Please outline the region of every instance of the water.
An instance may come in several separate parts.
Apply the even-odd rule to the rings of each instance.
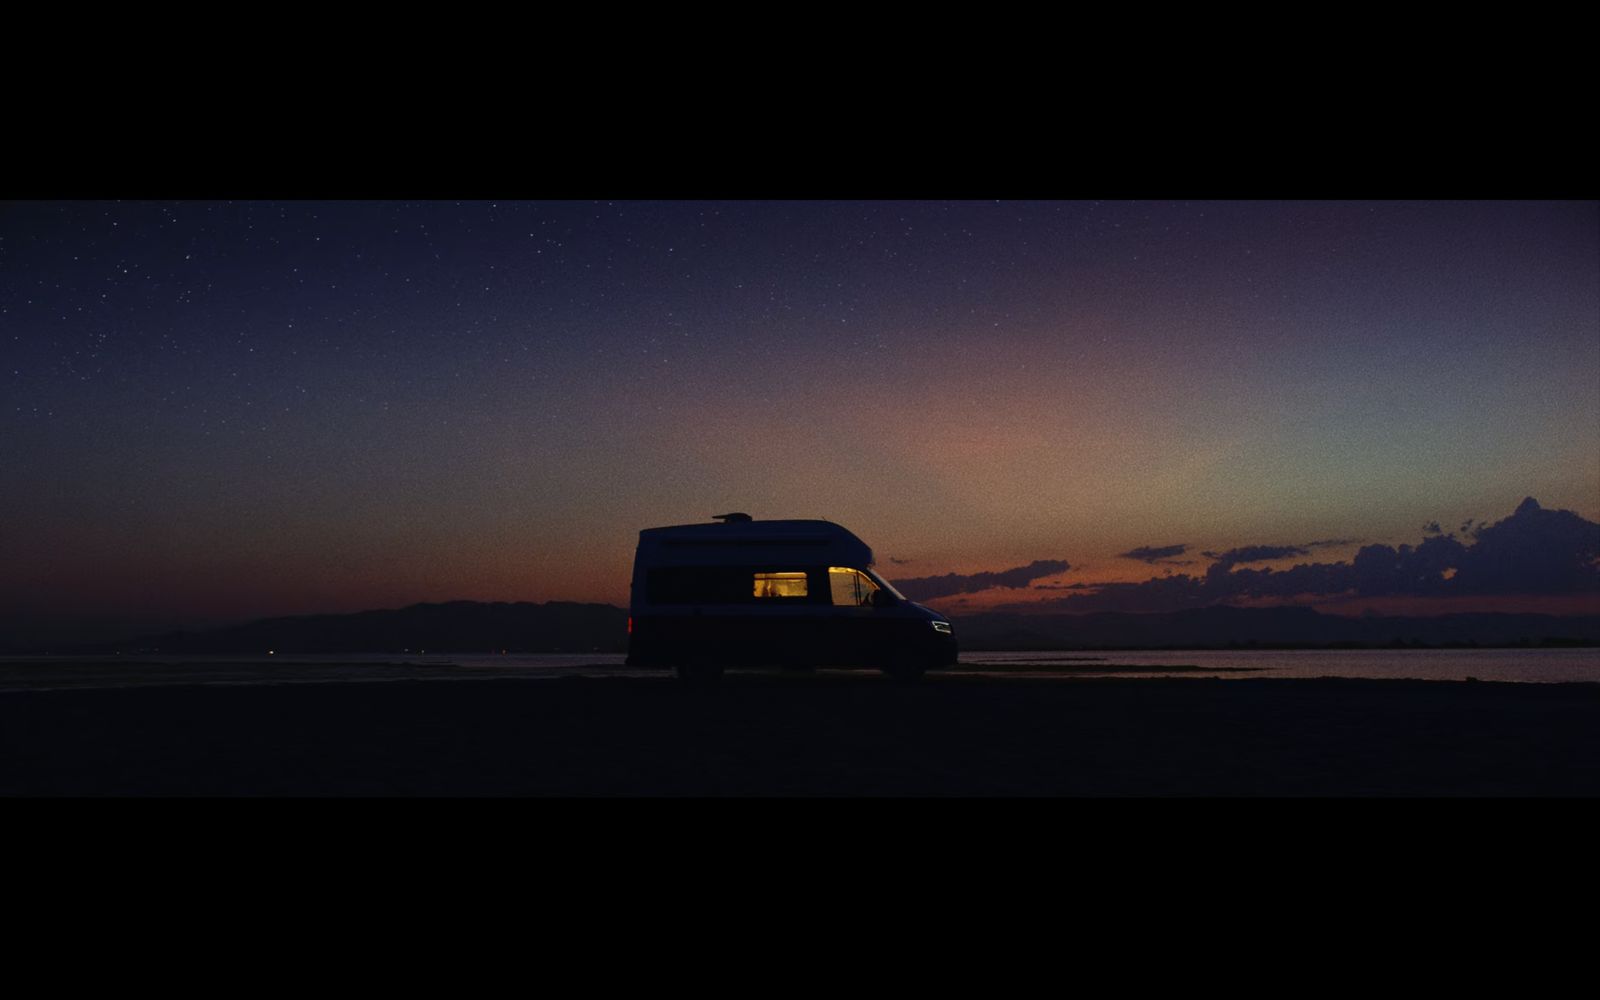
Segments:
[[[962,664],[1028,674],[1068,672],[1075,676],[1165,676],[1163,671],[1139,671],[1138,666],[1186,666],[1200,669],[1182,672],[1181,676],[1304,678],[1330,677],[1376,679],[1468,680],[1543,683],[1600,682],[1600,648],[1578,649],[1349,650],[1217,650],[1112,652],[1090,651],[1052,652],[972,652],[961,654]]]
[[[1529,683],[1600,682],[1600,649],[1474,650],[1141,651],[965,652],[959,664],[940,674],[1063,678],[1092,677],[1339,678],[1503,681]],[[509,677],[547,679],[565,676],[666,676],[666,671],[626,668],[621,654],[341,654],[310,656],[22,657],[0,657],[0,691],[190,684],[299,683]]]

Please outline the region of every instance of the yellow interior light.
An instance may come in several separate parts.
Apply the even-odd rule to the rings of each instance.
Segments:
[[[790,597],[807,597],[807,574],[803,572],[794,572],[754,573],[754,596],[758,598],[775,597],[779,598]]]

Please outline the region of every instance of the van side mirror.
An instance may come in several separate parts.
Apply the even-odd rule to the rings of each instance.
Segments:
[[[886,608],[894,606],[896,602],[893,596],[886,590],[880,589],[874,591],[871,596],[871,603],[874,608]]]

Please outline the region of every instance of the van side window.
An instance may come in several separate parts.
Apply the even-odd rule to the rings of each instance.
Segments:
[[[736,605],[790,600],[809,603],[811,590],[808,586],[808,574],[804,569],[776,570],[746,566],[673,566],[649,569],[646,578],[648,601],[657,605]]]
[[[807,594],[807,573],[803,572],[758,572],[754,574],[753,596],[757,598],[805,598]]]
[[[880,589],[871,579],[853,568],[829,567],[828,570],[832,601],[835,606],[871,606],[873,592]]]

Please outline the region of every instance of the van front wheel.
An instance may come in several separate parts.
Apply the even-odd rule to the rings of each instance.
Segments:
[[[879,670],[893,680],[901,682],[912,682],[921,679],[927,669],[927,663],[919,659],[904,658],[891,661],[882,665]]]
[[[687,686],[696,687],[703,687],[717,684],[723,676],[723,666],[718,663],[689,661],[676,664],[675,671],[679,680]]]

